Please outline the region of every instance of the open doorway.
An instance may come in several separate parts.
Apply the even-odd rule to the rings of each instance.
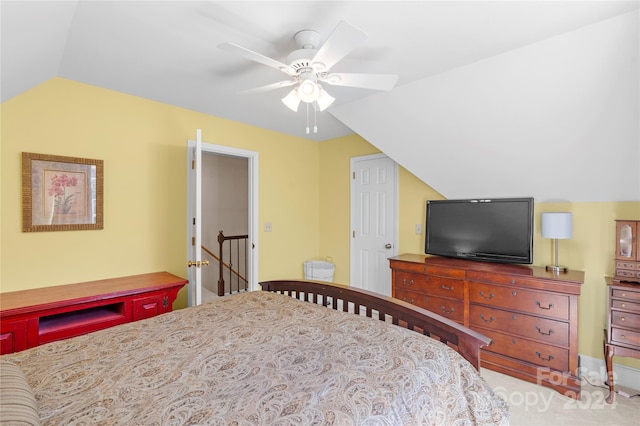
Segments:
[[[202,270],[202,296],[203,304],[220,296],[219,292],[226,294],[248,290],[248,253],[250,249],[248,237],[249,231],[249,206],[248,158],[207,152],[202,153],[202,260],[209,260],[209,267]],[[219,243],[219,236],[229,239]]]
[[[190,170],[188,185],[188,202],[189,210],[187,250],[188,259],[195,259],[196,268],[188,268],[189,278],[189,306],[194,306],[215,299],[220,294],[227,294],[242,290],[252,291],[257,288],[258,255],[257,248],[258,153],[239,149],[199,142],[199,133],[196,141],[188,141],[188,162]],[[226,244],[222,251],[223,264],[222,269],[218,260],[219,252],[220,230],[227,237],[242,237],[242,241],[233,241],[237,244]],[[226,274],[223,282],[221,282],[221,269]],[[200,258],[204,267],[200,267]],[[201,167],[193,166],[201,163]]]

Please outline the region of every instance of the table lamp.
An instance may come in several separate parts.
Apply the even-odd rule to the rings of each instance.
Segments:
[[[553,271],[554,273],[567,272],[569,268],[558,265],[558,239],[568,239],[572,238],[572,213],[566,212],[549,212],[541,214],[541,232],[543,238],[552,238],[555,242],[555,265],[546,265],[546,271]]]

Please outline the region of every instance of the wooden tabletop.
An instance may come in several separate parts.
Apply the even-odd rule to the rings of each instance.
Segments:
[[[188,280],[166,272],[151,273],[72,284],[10,292],[0,293],[0,314],[6,314],[10,311],[21,310],[19,311],[37,310],[40,306],[54,307],[59,303],[69,304],[69,302],[82,303],[109,298],[161,289],[170,287],[187,285]]]

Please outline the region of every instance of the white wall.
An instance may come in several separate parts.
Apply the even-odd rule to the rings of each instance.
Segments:
[[[629,13],[481,61],[331,110],[334,115],[382,151],[447,198],[533,196],[538,201],[640,201],[640,158],[639,11]]]

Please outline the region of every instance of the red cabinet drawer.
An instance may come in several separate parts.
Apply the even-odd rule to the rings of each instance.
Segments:
[[[12,321],[2,322],[0,328],[0,354],[7,354],[23,350],[27,348],[27,320],[19,320],[17,321]]]

